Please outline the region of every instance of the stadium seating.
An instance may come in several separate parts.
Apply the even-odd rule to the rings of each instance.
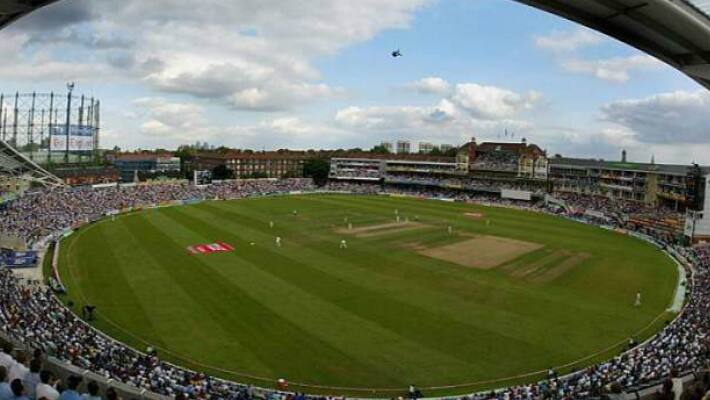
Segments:
[[[474,194],[438,188],[410,185],[405,187],[333,182],[318,190],[309,179],[228,182],[199,187],[184,185],[117,186],[108,188],[48,189],[12,201],[0,211],[0,225],[33,242],[39,242],[48,236],[57,236],[65,229],[126,209],[170,202],[177,204],[213,199],[230,199],[315,190],[361,194],[387,193],[432,198],[446,197],[451,199],[547,212],[591,223],[600,221],[577,210],[593,210],[620,217],[605,219],[602,223],[623,226],[625,214],[641,211],[634,207],[610,203],[606,200],[570,196],[564,200],[568,208],[548,207],[544,202],[534,203],[502,199],[494,194],[478,193]],[[95,330],[62,304],[49,287],[20,279],[8,269],[0,268],[0,331],[19,344],[48,354],[75,367],[91,371],[105,378],[162,395],[212,399],[291,399],[320,398],[261,389],[222,380],[166,363],[154,354],[146,354],[114,341]],[[543,381],[489,392],[462,396],[461,400],[485,400],[599,398],[618,386],[627,391],[636,391],[667,379],[677,373],[691,373],[708,367],[710,320],[710,247],[685,247],[664,237],[647,238],[676,256],[691,278],[687,284],[687,302],[678,317],[652,338],[609,360],[565,376],[559,376],[553,371]],[[24,257],[36,260],[36,254],[12,254],[15,261]]]

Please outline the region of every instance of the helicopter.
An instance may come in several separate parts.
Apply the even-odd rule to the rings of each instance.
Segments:
[[[393,58],[402,57],[402,55],[399,49],[392,51],[391,55]]]

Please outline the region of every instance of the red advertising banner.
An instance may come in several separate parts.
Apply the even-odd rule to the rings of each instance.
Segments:
[[[230,252],[234,250],[233,246],[223,242],[217,242],[209,244],[201,244],[189,246],[188,245],[187,249],[190,254],[206,254],[226,252]]]

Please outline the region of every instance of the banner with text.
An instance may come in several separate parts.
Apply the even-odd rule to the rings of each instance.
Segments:
[[[69,142],[69,151],[94,151],[94,130],[92,127],[71,125],[69,130],[69,134],[68,138]],[[67,151],[67,141],[66,128],[54,126],[51,131],[50,151]]]

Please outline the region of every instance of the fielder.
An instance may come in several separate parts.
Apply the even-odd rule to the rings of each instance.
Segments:
[[[279,236],[278,235],[275,239],[275,243],[277,247],[281,247],[281,237]]]
[[[634,305],[637,307],[641,306],[641,291],[637,292],[635,301]]]
[[[449,225],[447,229],[449,235],[451,235],[453,233],[453,229],[452,226]]]
[[[272,228],[274,227],[274,222],[272,221],[269,222],[269,227]]]
[[[340,244],[339,248],[342,249],[346,249],[348,248],[346,240],[342,239],[340,242]]]

